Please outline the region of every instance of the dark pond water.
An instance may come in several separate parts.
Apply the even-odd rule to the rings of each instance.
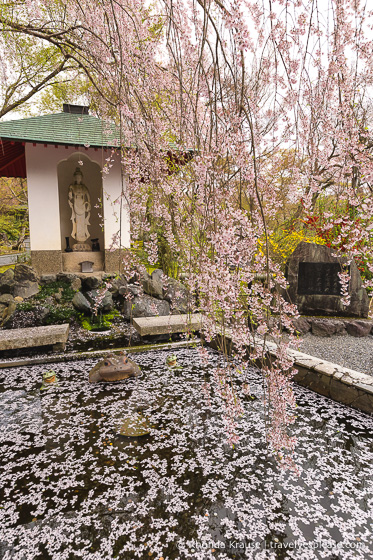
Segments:
[[[5,560],[53,560],[168,559],[208,560],[213,559],[367,559],[373,557],[372,532],[373,493],[372,469],[373,459],[373,419],[333,402],[297,386],[298,416],[293,430],[298,439],[296,461],[301,470],[300,476],[281,471],[266,447],[261,376],[253,369],[235,377],[236,391],[241,394],[242,381],[249,382],[254,399],[242,394],[245,412],[239,423],[240,443],[233,449],[227,445],[219,398],[202,390],[220,357],[211,351],[209,365],[202,365],[197,348],[176,350],[180,370],[165,367],[166,351],[148,352],[131,356],[142,366],[142,378],[109,385],[89,385],[87,373],[96,361],[73,362],[54,365],[60,385],[40,392],[43,366],[2,370],[0,388],[1,488],[0,557]],[[152,425],[150,434],[136,439],[117,435],[122,420],[138,409]]]

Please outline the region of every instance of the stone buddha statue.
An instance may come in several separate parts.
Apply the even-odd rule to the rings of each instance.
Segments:
[[[72,226],[72,231],[71,235],[77,242],[73,247],[73,251],[91,251],[91,247],[89,243],[86,242],[90,235],[88,230],[90,215],[91,206],[90,199],[89,190],[83,182],[83,175],[79,167],[77,167],[74,173],[74,183],[69,186],[68,195],[68,203],[72,212],[71,216]]]

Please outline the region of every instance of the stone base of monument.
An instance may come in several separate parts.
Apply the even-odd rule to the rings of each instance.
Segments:
[[[104,251],[96,252],[89,252],[89,260],[87,257],[87,252],[73,252],[71,253],[62,253],[62,267],[64,272],[81,273],[82,269],[81,263],[85,262],[88,260],[92,263],[92,272],[100,272],[104,270]]]
[[[329,337],[335,335],[349,335],[355,337],[364,337],[373,334],[373,321],[368,319],[363,319],[349,318],[345,319],[336,317],[332,318],[328,317],[312,316],[302,316],[297,319],[293,320],[293,325],[297,332],[301,334],[305,334],[311,332],[313,335],[321,337]]]

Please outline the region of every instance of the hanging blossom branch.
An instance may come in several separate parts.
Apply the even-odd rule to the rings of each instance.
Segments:
[[[262,367],[267,417],[268,443],[287,467],[295,444],[288,428],[294,420],[294,398],[291,387],[292,367],[282,334],[285,327],[292,334],[292,320],[297,314],[296,308],[285,301],[282,295],[286,284],[283,271],[272,255],[269,243],[283,199],[280,185],[274,178],[278,164],[284,161],[284,152],[291,153],[293,163],[287,167],[287,203],[295,209],[290,223],[299,224],[304,213],[312,215],[321,194],[328,192],[345,200],[353,216],[343,224],[343,233],[350,239],[342,251],[348,258],[368,256],[371,250],[372,190],[373,167],[371,135],[365,101],[372,85],[371,41],[367,35],[372,16],[358,0],[331,1],[322,13],[311,3],[268,1],[253,4],[247,1],[163,0],[151,7],[141,0],[101,0],[93,11],[89,0],[53,3],[39,0],[40,15],[30,15],[32,27],[23,30],[61,47],[91,78],[90,94],[102,117],[115,120],[122,134],[121,158],[127,179],[126,201],[130,212],[132,239],[148,248],[151,261],[157,260],[156,240],[160,235],[167,243],[171,257],[186,274],[189,291],[198,295],[194,310],[203,313],[206,339],[221,340],[220,349],[227,354],[227,338],[231,339],[235,354],[226,361],[240,369],[258,357],[257,334],[266,339],[270,334],[278,344],[276,362]],[[237,442],[232,410],[241,411],[237,396],[225,389],[229,438]],[[231,387],[229,368],[215,373],[215,387]],[[364,242],[356,246],[358,226],[354,212],[359,216]]]
[[[109,282],[106,282],[105,284],[97,289],[97,294],[95,295],[94,302],[92,306],[92,313],[96,318],[101,307],[106,294],[110,289],[113,285]]]

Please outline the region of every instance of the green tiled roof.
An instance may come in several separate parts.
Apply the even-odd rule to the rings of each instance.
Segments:
[[[83,115],[67,113],[60,113],[55,114],[9,121],[0,122],[0,139],[7,140],[52,144],[57,144],[99,147],[119,146],[119,133],[114,124],[105,122],[98,118],[90,115]]]

